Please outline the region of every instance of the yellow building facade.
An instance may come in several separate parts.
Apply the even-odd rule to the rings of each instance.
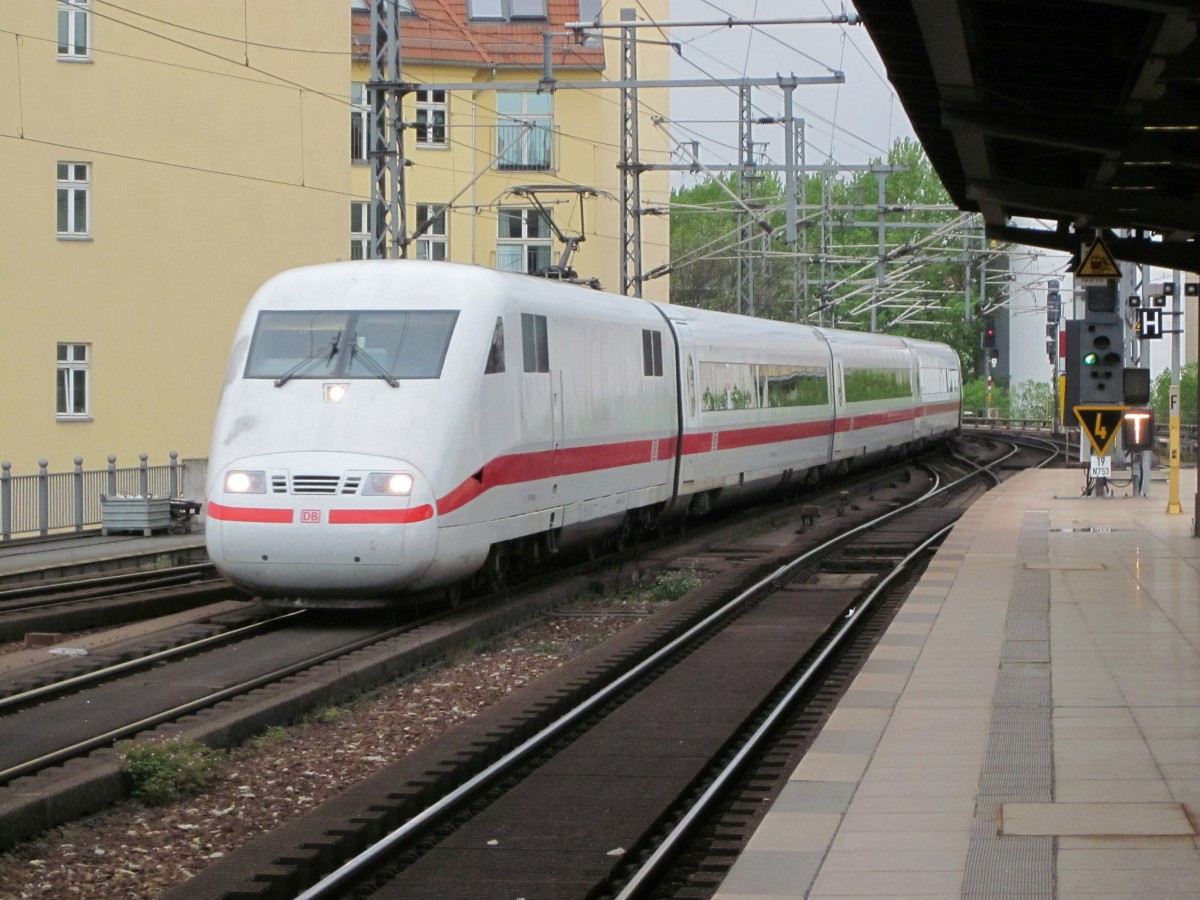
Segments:
[[[564,237],[582,240],[567,264],[584,280],[595,280],[608,291],[622,291],[620,169],[622,133],[619,30],[605,27],[583,43],[563,28],[597,5],[571,0],[547,0],[548,21],[471,19],[473,7],[492,7],[494,3],[465,3],[466,20],[438,19],[440,4],[410,0],[415,15],[399,17],[404,78],[417,87],[403,96],[409,232],[433,218],[433,226],[409,245],[406,255],[529,272],[561,263]],[[668,262],[670,177],[664,172],[647,171],[640,177],[641,207],[665,213],[641,217],[643,272]],[[654,120],[668,117],[668,90],[660,87],[638,91],[638,163],[659,164],[670,162],[669,141]],[[353,132],[355,205],[352,220],[360,230],[352,255],[365,253],[366,208],[371,189],[370,146]],[[352,104],[366,133],[369,15],[359,11],[355,24],[356,50],[352,75]],[[667,80],[670,59],[658,33],[637,43],[638,81]],[[552,30],[553,89],[535,90],[542,73],[542,31]],[[667,277],[644,282],[641,295],[666,302],[670,294]],[[665,0],[640,5],[638,20],[665,19],[669,8]],[[530,186],[561,234],[541,220],[527,190]],[[610,3],[604,17],[609,24],[619,21],[619,10]],[[472,84],[469,90],[440,91],[438,86]],[[577,188],[596,188],[595,194],[576,193]],[[580,89],[573,84],[607,85]]]
[[[149,453],[151,464],[165,463],[171,449],[186,457],[206,456],[226,356],[240,311],[256,286],[281,268],[335,258],[341,249],[349,178],[342,141],[346,111],[343,94],[349,12],[341,2],[312,3],[302,17],[284,0],[209,0],[203,3],[139,0],[120,3],[7,0],[0,8],[0,384],[0,459],[11,461],[13,474],[30,474],[43,457],[52,471],[69,470],[78,455],[86,468],[103,468],[110,453],[123,465],[136,465],[139,452]]]
[[[231,337],[243,307],[258,285],[285,268],[357,257],[363,253],[371,166],[358,156],[369,67],[355,27],[365,17],[358,0],[310,0],[301,15],[285,0],[121,0],[6,0],[0,6],[0,388],[0,460],[10,461],[12,474],[30,474],[44,458],[52,471],[68,471],[79,456],[87,469],[103,467],[109,454],[132,466],[143,451],[158,465],[174,450],[183,458],[206,457]],[[478,82],[478,90],[439,96],[423,89],[405,96],[408,229],[432,212],[442,214],[431,230],[409,243],[408,253],[525,271],[560,257],[562,246],[515,188],[535,184],[595,187],[597,195],[539,194],[564,233],[585,238],[570,265],[610,290],[620,289],[620,106],[618,90],[531,92],[504,89],[538,80],[541,64],[451,58],[405,62],[405,78],[420,83]],[[642,162],[666,162],[666,144],[650,118],[667,112],[665,90],[641,91]],[[470,0],[455,23],[467,43],[510,46],[506,21],[472,20]],[[668,228],[666,215],[644,219],[644,270],[667,262]],[[616,42],[605,41],[600,70],[563,67],[561,80],[616,80],[620,68]],[[667,206],[670,185],[663,172],[642,175],[642,206]],[[580,4],[548,0],[550,19],[516,24],[554,30],[577,17]],[[640,78],[667,78],[666,48],[639,50]],[[402,35],[427,23],[419,0],[402,19]],[[646,284],[645,297],[667,299],[664,279]],[[643,5],[649,15],[666,15],[667,0]],[[522,138],[496,142],[515,128]]]

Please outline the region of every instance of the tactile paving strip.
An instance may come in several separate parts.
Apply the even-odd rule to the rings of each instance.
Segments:
[[[1013,802],[1050,802],[1053,798],[1053,753],[1051,723],[1051,683],[1049,643],[1050,571],[1014,567],[999,673],[993,699],[993,712],[961,896],[973,900],[1016,897],[1054,899],[1054,839],[1042,836],[1023,837],[1001,836],[997,825],[1000,805]],[[1021,558],[1049,556],[1047,513],[1031,511],[1023,519],[1019,538]]]

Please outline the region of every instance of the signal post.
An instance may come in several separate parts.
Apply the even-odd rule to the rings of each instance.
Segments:
[[[1121,429],[1125,407],[1124,323],[1117,287],[1121,273],[1102,236],[1098,234],[1090,246],[1081,249],[1079,263],[1074,272],[1076,283],[1084,285],[1085,299],[1084,318],[1066,322],[1066,410],[1077,422],[1093,448],[1085,494],[1104,497],[1108,492],[1107,482],[1112,473],[1110,452]]]

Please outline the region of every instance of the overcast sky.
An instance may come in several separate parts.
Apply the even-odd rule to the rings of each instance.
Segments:
[[[689,27],[673,29],[670,38],[682,44],[682,53],[672,60],[672,78],[735,77],[824,76],[840,70],[846,75],[844,84],[799,86],[794,93],[795,115],[805,119],[807,162],[814,165],[829,158],[844,164],[861,164],[886,155],[896,137],[914,137],[910,123],[886,76],[885,69],[863,25],[807,24],[791,25]],[[678,140],[700,140],[702,163],[737,163],[738,101],[736,90],[715,88],[674,89],[671,100],[672,135]],[[832,18],[844,12],[840,4],[823,0],[671,0],[671,22],[740,19]],[[783,91],[772,87],[756,87],[751,94],[756,116],[783,116]],[[754,142],[770,141],[768,152],[771,162],[783,163],[782,125],[754,125]],[[847,3],[845,11],[852,14],[855,8]]]

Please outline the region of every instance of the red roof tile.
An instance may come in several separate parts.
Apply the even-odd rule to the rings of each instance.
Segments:
[[[557,68],[602,70],[604,66],[604,47],[598,44],[580,45],[572,34],[565,34],[564,23],[579,19],[578,0],[547,0],[548,21],[495,22],[471,21],[467,18],[466,0],[411,0],[416,15],[400,16],[401,56],[403,64],[420,63],[458,64],[491,67],[541,68],[543,57],[543,31],[555,32],[552,42],[553,65]],[[352,51],[355,59],[369,56],[370,33],[370,12],[355,10],[352,16]]]

